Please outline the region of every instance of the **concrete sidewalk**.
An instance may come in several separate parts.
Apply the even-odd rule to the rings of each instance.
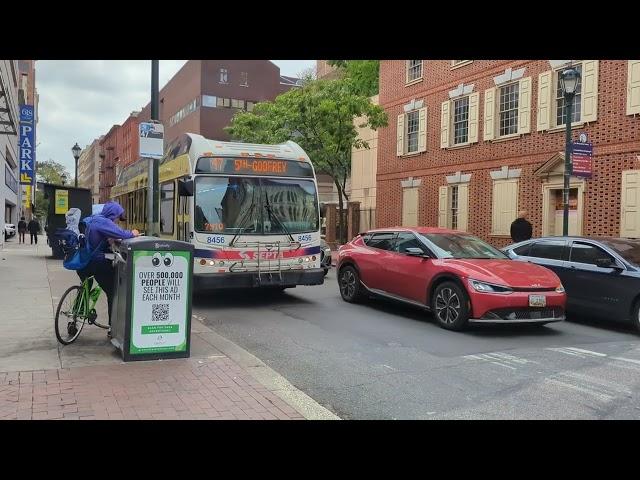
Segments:
[[[0,256],[0,419],[304,419],[339,419],[335,415],[317,403],[255,357],[207,327],[196,317],[192,318],[191,358],[186,359],[124,363],[108,340],[104,330],[87,325],[73,345],[63,346],[56,341],[53,322],[58,300],[68,287],[79,282],[76,273],[64,269],[60,260],[47,258],[51,251],[47,246],[45,237],[41,236],[39,246],[19,245],[17,241],[7,242]],[[106,299],[103,295],[97,307],[99,318],[106,318]]]

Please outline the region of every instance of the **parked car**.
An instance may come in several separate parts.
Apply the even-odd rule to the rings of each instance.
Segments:
[[[567,297],[567,311],[580,315],[590,315],[614,321],[622,321],[632,323],[640,331],[640,240],[609,237],[542,237],[506,246],[503,250],[512,259],[534,263],[553,270],[561,280],[566,289]]]
[[[328,273],[328,272],[332,265],[331,249],[325,241],[322,238],[320,243],[321,249],[321,254],[320,252],[321,259],[321,266],[324,270],[325,277]]]
[[[5,223],[5,229],[4,233],[5,235],[5,239],[15,236],[16,232],[16,228],[14,224]]]
[[[550,270],[536,265],[510,260],[508,256],[476,237],[462,232],[436,228],[399,228],[377,229],[359,235],[339,249],[337,269],[341,297],[348,302],[357,302],[371,295],[397,300],[430,310],[441,327],[453,330],[463,330],[469,323],[531,323],[544,324],[563,320],[566,298],[563,287],[557,275]]]

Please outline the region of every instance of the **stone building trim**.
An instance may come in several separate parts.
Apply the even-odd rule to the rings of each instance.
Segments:
[[[473,91],[475,84],[465,85],[462,83],[458,85],[456,89],[449,91],[448,95],[449,95],[450,100],[451,99],[467,95],[471,93]]]
[[[513,178],[519,178],[521,174],[522,169],[518,168],[519,169],[511,169],[507,166],[503,166],[500,170],[492,171],[490,173],[492,180],[503,180]]]
[[[469,183],[471,179],[472,174],[462,174],[459,170],[452,175],[446,176],[446,180],[448,184],[452,184]]]
[[[576,63],[580,61],[577,60],[549,60],[549,63],[552,69],[556,69],[560,68],[564,66],[567,66],[572,63]]]
[[[423,108],[424,100],[420,100],[412,99],[409,103],[403,106],[404,112],[407,113],[411,111],[416,110]]]
[[[495,86],[499,86],[511,82],[511,81],[521,79],[524,75],[526,68],[524,67],[514,71],[510,66],[504,73],[493,78]]]
[[[418,187],[422,184],[422,179],[414,179],[413,177],[409,177],[409,178],[405,180],[401,180],[401,184],[402,188],[411,188]]]

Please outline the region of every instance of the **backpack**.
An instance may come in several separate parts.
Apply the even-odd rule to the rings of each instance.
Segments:
[[[58,229],[55,234],[63,251],[64,255],[63,265],[65,269],[72,270],[81,270],[87,267],[93,258],[95,253],[101,249],[104,242],[103,240],[96,248],[92,249],[88,240],[90,225],[93,219],[93,215],[85,218],[80,221],[80,230],[84,230],[84,233],[77,234],[73,231],[68,229]]]

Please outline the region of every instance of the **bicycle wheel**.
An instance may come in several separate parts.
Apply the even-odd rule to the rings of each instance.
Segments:
[[[55,322],[55,330],[56,336],[59,342],[65,345],[69,344],[76,340],[82,330],[86,319],[78,315],[77,308],[77,301],[79,301],[79,296],[83,294],[80,286],[72,286],[64,293],[59,302],[56,313]]]

